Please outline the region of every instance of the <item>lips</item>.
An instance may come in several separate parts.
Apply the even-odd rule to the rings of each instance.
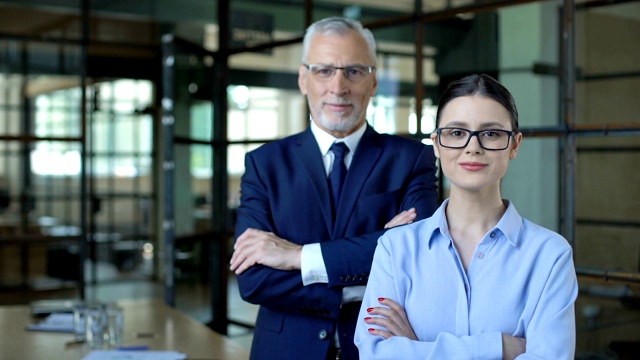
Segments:
[[[462,168],[468,171],[480,171],[487,167],[488,165],[484,163],[476,162],[463,162],[459,164]]]
[[[325,103],[325,107],[332,111],[337,112],[341,112],[346,111],[351,108],[351,104],[337,103]]]

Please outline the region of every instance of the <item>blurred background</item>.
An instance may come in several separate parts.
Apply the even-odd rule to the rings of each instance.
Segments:
[[[380,132],[398,134],[428,143],[440,94],[450,81],[471,73],[491,74],[514,93],[525,140],[503,183],[503,193],[526,218],[563,234],[573,246],[581,291],[576,306],[579,359],[624,359],[640,352],[640,100],[640,1],[622,0],[599,1],[417,0],[257,0],[148,0],[126,1],[84,0],[0,0],[0,304],[23,304],[42,299],[77,299],[160,298],[216,330],[249,344],[256,307],[239,299],[234,276],[227,271],[245,153],[269,141],[301,131],[309,124],[306,103],[296,86],[303,31],[310,22],[329,16],[356,17],[377,37],[379,90],[368,110],[369,123]],[[446,198],[449,184],[440,180],[440,197]]]

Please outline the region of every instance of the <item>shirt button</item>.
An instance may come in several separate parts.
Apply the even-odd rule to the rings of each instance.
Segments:
[[[484,253],[482,252],[478,252],[476,256],[477,256],[478,259],[483,259],[484,257]]]
[[[495,238],[496,235],[495,232],[491,232],[490,234],[490,238]]]
[[[325,340],[326,339],[328,334],[327,331],[328,330],[323,329],[321,330],[320,330],[318,334],[318,338],[321,340]]]

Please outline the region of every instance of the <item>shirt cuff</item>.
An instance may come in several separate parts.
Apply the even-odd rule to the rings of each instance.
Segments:
[[[309,244],[303,245],[301,255],[301,272],[303,285],[305,286],[317,283],[328,283],[328,276],[322,255],[320,243]]]
[[[503,355],[502,352],[502,333],[498,331],[491,331],[493,332],[484,333],[469,337],[474,340],[471,348],[474,349],[473,359],[501,359]]]

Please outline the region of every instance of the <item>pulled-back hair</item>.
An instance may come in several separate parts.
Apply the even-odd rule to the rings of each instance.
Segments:
[[[446,105],[452,100],[459,97],[477,95],[491,99],[501,104],[510,114],[512,126],[514,131],[519,131],[518,114],[514,99],[509,91],[501,84],[491,76],[484,74],[473,74],[452,82],[448,86],[439,101],[436,118],[436,128],[440,122],[441,115]]]
[[[318,34],[327,35],[327,34],[344,35],[351,31],[355,31],[363,36],[368,46],[369,54],[374,66],[376,65],[376,43],[372,32],[368,29],[364,28],[359,21],[347,18],[339,17],[330,17],[318,21],[309,26],[306,31],[303,41],[303,47],[302,62],[306,64],[310,44],[313,37]]]

